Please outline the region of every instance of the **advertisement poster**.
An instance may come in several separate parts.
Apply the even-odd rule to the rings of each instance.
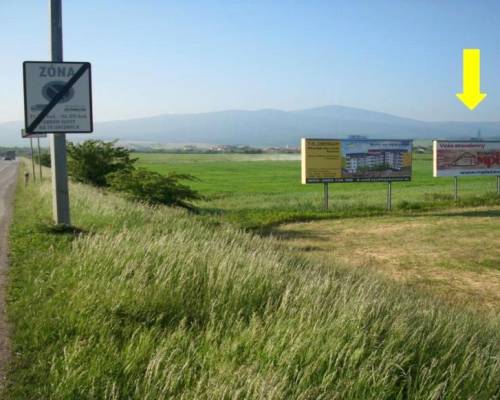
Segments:
[[[493,175],[500,176],[500,141],[440,141],[433,141],[433,155],[434,177],[439,177],[448,176],[452,177],[457,176],[470,176]]]
[[[302,163],[302,184],[315,183],[365,182],[407,181],[411,180],[412,170],[412,140],[380,140],[358,139],[349,140],[321,139],[309,139],[303,138],[301,143]]]

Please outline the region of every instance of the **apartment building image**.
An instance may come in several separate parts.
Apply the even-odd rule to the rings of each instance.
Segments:
[[[369,150],[364,153],[349,153],[345,154],[345,171],[349,173],[354,173],[361,169],[375,169],[380,166],[386,165],[389,169],[400,170],[403,166],[403,154],[408,151],[405,149],[393,149],[389,150]]]

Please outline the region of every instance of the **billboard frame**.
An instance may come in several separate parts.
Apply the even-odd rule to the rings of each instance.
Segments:
[[[301,168],[302,184],[334,183],[366,183],[389,182],[408,182],[412,180],[413,164],[413,139],[349,139],[327,138],[301,138]],[[342,156],[342,142],[361,142],[359,143],[368,142],[409,142],[410,151],[408,152],[412,157],[409,176],[403,176],[399,177],[395,176],[391,177],[366,177],[368,178],[352,177],[328,178],[308,179],[306,175],[306,155],[304,154],[305,148],[305,143],[308,141],[325,141],[334,142],[336,141],[340,143],[340,156]],[[342,165],[340,168],[340,173],[342,173]]]

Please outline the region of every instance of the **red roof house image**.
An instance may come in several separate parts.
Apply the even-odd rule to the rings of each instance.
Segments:
[[[472,166],[476,166],[478,162],[476,155],[472,153],[468,152],[463,152],[465,153],[460,154],[460,156],[451,163],[452,166],[463,167]]]

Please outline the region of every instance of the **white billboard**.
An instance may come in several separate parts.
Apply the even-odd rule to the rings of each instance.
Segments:
[[[500,141],[459,141],[437,140],[433,142],[433,173],[434,177],[440,177],[447,176],[451,177],[458,176],[500,176]]]

